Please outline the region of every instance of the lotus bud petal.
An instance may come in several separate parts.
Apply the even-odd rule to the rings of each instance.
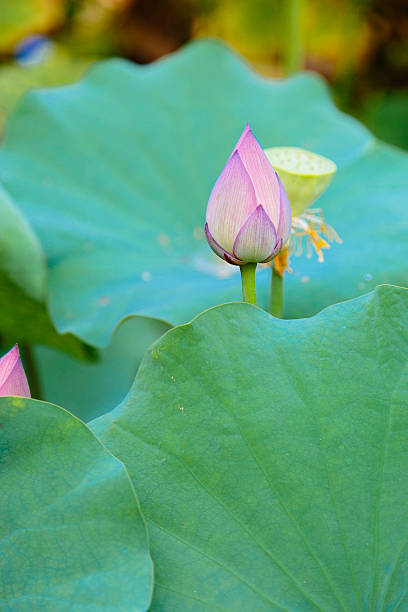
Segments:
[[[270,250],[271,245],[276,245],[276,231],[272,222],[260,204],[251,214],[240,229],[234,242],[233,251],[234,256],[242,261],[251,262],[262,262],[267,260],[273,254]]]
[[[269,261],[277,254],[289,237],[291,225],[291,211],[285,191],[276,173],[256,139],[247,125],[211,192],[207,208],[205,233],[210,246],[215,253],[229,263],[237,265]]]
[[[24,369],[21,360],[18,347],[16,344],[13,348],[0,359],[0,396],[14,396],[31,397],[30,391]]]
[[[289,200],[293,216],[297,217],[308,208],[324,191],[331,181],[337,169],[336,164],[330,160],[320,155],[295,147],[274,147],[265,150],[266,156],[278,174]]]

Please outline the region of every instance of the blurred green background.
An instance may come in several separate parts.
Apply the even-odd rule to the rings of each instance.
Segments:
[[[299,68],[313,69],[323,75],[330,84],[337,103],[341,109],[358,117],[379,137],[400,147],[408,148],[408,2],[402,0],[265,0],[123,0],[0,0],[0,129],[4,124],[5,118],[24,92],[33,87],[52,86],[76,80],[92,61],[109,56],[122,56],[139,63],[147,63],[175,50],[191,39],[204,36],[214,36],[223,39],[246,57],[264,75],[282,76]]]

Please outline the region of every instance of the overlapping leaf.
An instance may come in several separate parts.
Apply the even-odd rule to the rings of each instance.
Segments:
[[[21,398],[0,398],[0,459],[2,468],[0,474],[0,609],[20,612],[32,610],[79,612],[85,610],[145,611],[149,607],[152,585],[152,565],[148,550],[146,531],[135,493],[123,464],[108,453],[85,425],[64,410],[49,404]]]
[[[381,282],[406,283],[407,274],[407,216],[405,202],[408,192],[408,156],[377,143],[361,125],[336,110],[321,79],[305,73],[286,80],[269,80],[256,75],[228,49],[216,42],[198,41],[171,57],[141,68],[120,60],[107,61],[92,69],[82,83],[56,90],[33,93],[24,100],[8,126],[0,159],[0,176],[39,235],[51,264],[50,299],[51,314],[60,331],[71,331],[95,345],[106,345],[113,330],[123,317],[135,313],[179,323],[187,320],[205,307],[240,297],[239,269],[225,266],[210,251],[203,236],[204,212],[210,190],[247,120],[263,146],[297,145],[332,158],[340,168],[336,178],[320,202],[329,223],[337,229],[345,243],[328,251],[324,265],[306,258],[293,260],[294,273],[288,278],[286,315],[309,316],[328,304],[363,293]],[[269,270],[259,272],[260,298],[264,303]]]
[[[126,394],[133,380],[139,363],[147,346],[166,330],[167,326],[156,320],[138,318],[124,322],[116,333],[110,346],[97,352],[84,344],[71,334],[59,334],[51,322],[45,306],[46,284],[46,267],[45,256],[37,238],[24,216],[15,206],[4,190],[0,190],[0,355],[7,350],[16,342],[20,342],[23,356],[27,357],[26,345],[36,345],[30,358],[37,370],[37,381],[30,380],[33,394],[53,403],[62,405],[84,420],[94,418],[115,406]],[[28,374],[31,379],[31,363],[28,363]]]
[[[155,595],[152,610],[207,612],[329,611],[334,612],[406,610],[408,603],[408,412],[408,290],[387,286],[355,300],[336,305],[305,321],[280,321],[247,304],[229,304],[206,311],[189,324],[169,331],[146,355],[128,399],[112,413],[94,422],[94,427],[113,453],[126,463],[136,488],[148,523],[156,572]]]
[[[4,190],[0,190],[0,354],[6,351],[17,341],[21,343],[23,355],[27,356],[26,348],[28,344],[36,346],[31,357],[34,365],[38,371],[36,385],[32,385],[33,394],[41,393],[41,398],[56,404],[62,405],[84,420],[94,418],[115,406],[126,394],[132,382],[139,363],[147,346],[166,330],[167,326],[159,321],[141,318],[125,321],[116,333],[110,346],[97,352],[70,334],[60,334],[55,330],[45,306],[46,284],[46,267],[45,256],[37,238],[24,216],[15,206]],[[28,375],[33,374],[29,362]]]
[[[0,188],[0,342],[5,350],[17,341],[23,343],[39,343],[53,346],[82,359],[89,359],[93,353],[90,349],[71,334],[60,335],[55,329],[45,307],[46,283],[46,268],[45,255],[37,237],[26,219],[4,190]]]
[[[0,211],[1,229],[0,252],[1,270],[8,276],[12,282],[21,288],[31,297],[37,300],[43,300],[45,292],[45,257],[37,237],[20,211],[13,203],[5,191],[0,188]]]
[[[85,421],[95,418],[112,409],[125,397],[133,381],[140,362],[147,347],[163,333],[167,330],[167,326],[157,321],[136,317],[125,321],[118,329],[108,347],[98,350],[98,360],[83,362],[52,348],[44,346],[35,346],[33,353],[38,372],[39,383],[44,400],[63,406]]]

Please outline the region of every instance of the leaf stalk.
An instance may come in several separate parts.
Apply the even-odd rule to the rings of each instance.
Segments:
[[[276,271],[274,266],[272,265],[272,269],[270,289],[269,302],[269,312],[277,318],[283,318],[284,300],[284,276],[280,274]]]

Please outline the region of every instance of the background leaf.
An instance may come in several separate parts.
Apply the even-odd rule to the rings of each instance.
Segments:
[[[85,421],[105,413],[122,400],[134,379],[140,361],[147,347],[169,327],[156,319],[133,318],[124,322],[115,333],[109,346],[98,351],[88,346],[69,333],[59,334],[51,322],[44,303],[46,276],[45,256],[37,238],[21,212],[17,209],[4,191],[0,190],[0,223],[2,230],[0,237],[0,342],[0,354],[7,351],[16,342],[20,342],[33,396],[63,406]],[[31,352],[28,344],[36,345]]]
[[[0,188],[0,213],[1,227],[0,256],[1,268],[14,283],[35,299],[43,300],[45,292],[45,256],[37,237],[32,230],[29,224],[21,212],[13,203],[5,191]]]
[[[0,337],[4,353],[16,342],[27,343],[38,343],[58,348],[78,359],[85,360],[94,360],[96,354],[94,349],[81,341],[70,333],[61,334],[56,331],[44,304],[27,296],[19,287],[10,281],[0,269]]]
[[[71,334],[59,335],[51,321],[45,306],[46,280],[47,270],[45,256],[39,241],[25,217],[12,201],[6,192],[0,187],[0,341],[5,351],[16,342],[27,343],[39,343],[56,347],[80,359],[91,359],[95,353]]]
[[[408,148],[408,88],[403,90],[385,94],[374,95],[367,99],[365,103],[360,110],[359,114],[376,136],[402,148]]]
[[[14,611],[37,610],[61,611],[104,610],[146,610],[149,605],[152,582],[152,565],[148,550],[146,531],[134,491],[124,466],[105,449],[85,425],[64,410],[49,404],[21,398],[0,398],[1,497],[0,504],[0,608]]]
[[[97,360],[89,361],[80,361],[51,347],[39,346],[34,347],[33,355],[36,365],[43,399],[63,406],[86,422],[105,413],[121,402],[133,382],[140,362],[148,346],[169,328],[159,321],[132,317],[123,323],[115,333],[109,346],[97,351]]]
[[[153,610],[214,611],[355,611],[404,610],[408,605],[408,477],[408,413],[408,290],[385,286],[363,297],[331,307],[312,318],[300,321],[281,321],[247,304],[229,304],[206,311],[189,324],[169,331],[146,355],[130,394],[122,406],[93,424],[106,444],[126,464],[137,490],[149,528],[156,580]]]
[[[210,190],[247,120],[264,147],[293,144],[333,158],[339,168],[338,175],[319,202],[328,220],[339,232],[345,244],[331,248],[324,264],[302,258],[293,259],[294,274],[287,278],[286,317],[309,316],[329,304],[361,294],[380,283],[406,284],[408,259],[406,198],[408,193],[408,156],[376,142],[364,127],[336,110],[320,77],[304,73],[284,81],[258,77],[235,54],[217,42],[198,41],[169,58],[141,68],[120,60],[104,62],[91,70],[85,80],[73,86],[29,94],[20,105],[9,124],[0,158],[0,176],[38,233],[51,265],[49,309],[59,331],[70,331],[96,346],[107,345],[113,330],[122,318],[135,313],[177,323],[186,321],[207,306],[241,297],[238,268],[225,265],[208,248],[203,231],[205,208]],[[260,303],[265,305],[269,270],[259,272]]]

